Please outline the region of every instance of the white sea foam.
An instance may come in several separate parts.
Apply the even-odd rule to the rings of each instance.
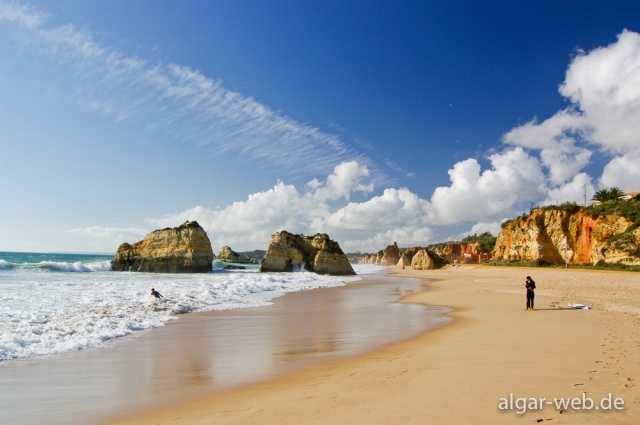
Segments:
[[[352,264],[353,269],[358,275],[369,274],[376,274],[381,273],[389,269],[387,266],[383,266],[372,264]]]
[[[256,270],[220,271],[203,274],[159,274],[112,272],[108,261],[90,263],[46,261],[10,267],[11,263],[0,259],[2,269],[0,278],[0,360],[31,357],[96,346],[107,340],[129,335],[133,332],[160,326],[180,313],[266,306],[270,300],[289,292],[315,288],[339,286],[360,278],[323,276],[303,271],[295,273],[260,273]],[[150,296],[151,286],[160,291],[166,298],[158,300]]]
[[[107,271],[111,270],[110,261],[107,261],[91,263],[73,262],[74,263],[66,262],[42,261],[36,265],[42,268],[49,269],[57,271],[72,272],[88,272]]]

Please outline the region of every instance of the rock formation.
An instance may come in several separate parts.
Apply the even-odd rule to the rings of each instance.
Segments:
[[[458,256],[464,256],[464,254],[478,254],[482,253],[479,241],[474,243],[467,244],[463,243],[449,243],[445,244],[442,248],[442,254],[445,256],[449,255]]]
[[[399,250],[396,242],[392,243],[394,244],[386,247],[382,252],[382,256],[378,264],[385,266],[393,266],[397,264],[400,258]]]
[[[116,271],[130,271],[168,273],[185,273],[208,272],[212,270],[213,254],[209,239],[203,228],[196,222],[187,222],[177,227],[153,231],[145,236],[143,240],[133,244],[124,243],[119,246],[114,258],[111,262],[112,269]]]
[[[421,248],[419,247],[414,247],[406,250],[403,254],[405,256],[406,256],[410,264],[417,251],[418,252],[419,252]]]
[[[436,264],[429,254],[427,250],[420,250],[412,257],[411,265],[412,269],[417,270],[430,270],[436,268]]]
[[[325,234],[317,234],[313,236],[295,235],[285,231],[281,231],[272,236],[266,253],[259,269],[263,272],[289,272],[296,268],[302,267],[306,270],[320,274],[343,275],[356,275],[347,257],[343,252],[337,242],[333,241]]]
[[[566,258],[569,264],[602,263],[610,263],[630,265],[640,265],[640,228],[624,233],[634,225],[630,219],[616,215],[601,215],[593,217],[584,213],[581,209],[573,212],[556,209],[534,209],[530,215],[505,223],[497,239],[493,254],[494,258],[504,260],[542,260],[552,263],[564,263]]]
[[[217,258],[219,261],[231,263],[252,263],[256,264],[257,260],[235,252],[228,246],[222,247],[217,256]]]
[[[359,257],[358,259],[358,263],[361,264],[376,264],[376,260],[377,256],[375,254],[371,254],[369,255],[364,255],[363,257]]]
[[[411,266],[411,262],[405,252],[400,258],[396,266],[402,267]]]

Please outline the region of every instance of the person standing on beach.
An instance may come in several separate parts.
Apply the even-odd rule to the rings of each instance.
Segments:
[[[536,287],[535,283],[531,277],[527,275],[525,285],[527,291],[526,294],[526,309],[529,310],[529,309],[534,310],[534,303],[535,293],[534,291]]]
[[[159,299],[160,298],[164,296],[161,294],[153,288],[151,290],[151,295]]]

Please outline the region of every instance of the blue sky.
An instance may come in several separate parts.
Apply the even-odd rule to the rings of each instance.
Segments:
[[[119,243],[140,240],[147,231],[195,218],[206,227],[215,250],[228,243],[235,249],[265,248],[270,234],[281,229],[309,233],[323,231],[338,239],[346,250],[377,250],[396,240],[401,246],[418,245],[459,237],[471,231],[497,231],[500,222],[537,204],[581,200],[585,186],[590,197],[597,188],[615,185],[637,191],[640,179],[639,101],[640,5],[636,2],[376,2],[135,2],[0,2],[0,233],[0,250],[31,251],[114,251]]]

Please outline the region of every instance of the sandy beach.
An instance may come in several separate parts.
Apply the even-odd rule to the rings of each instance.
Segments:
[[[561,424],[578,423],[635,424],[639,415],[640,343],[640,274],[626,273],[477,266],[463,266],[434,271],[390,270],[398,276],[430,278],[431,291],[408,295],[401,302],[453,307],[453,323],[406,341],[391,344],[366,354],[312,366],[272,381],[247,385],[233,390],[198,396],[176,406],[155,409],[109,419],[108,424],[335,424],[382,424],[401,423],[468,424],[483,423],[504,424],[548,422]],[[530,274],[536,282],[536,311],[525,311],[524,278]],[[554,404],[559,399],[577,398],[581,401],[564,407]],[[567,309],[567,303],[586,303],[591,310]],[[509,400],[513,393],[514,404],[500,410],[501,399]],[[518,398],[527,398],[527,410],[522,408]]]

